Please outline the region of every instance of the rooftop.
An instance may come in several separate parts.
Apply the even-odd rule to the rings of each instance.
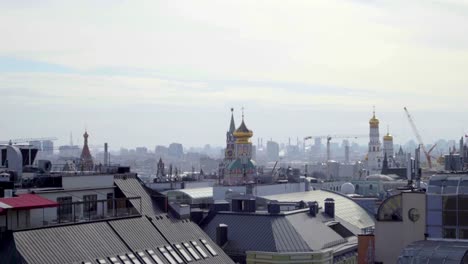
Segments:
[[[306,201],[304,202],[317,201],[322,206],[326,198],[333,198],[335,201],[335,218],[339,219],[340,222],[347,222],[352,225],[355,229],[364,230],[375,226],[375,220],[365,209],[347,196],[337,193],[324,190],[314,190],[312,191],[291,193],[267,196],[263,196],[262,198],[272,201],[273,200],[284,202],[291,202]]]

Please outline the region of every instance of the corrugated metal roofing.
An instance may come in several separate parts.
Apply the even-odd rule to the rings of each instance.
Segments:
[[[200,244],[200,239],[205,239],[214,249],[218,254],[218,256],[211,256],[207,259],[201,260],[197,263],[234,263],[219,246],[214,242],[211,239],[199,226],[189,220],[180,220],[165,216],[166,215],[159,215],[161,216],[152,217],[152,221],[165,238],[172,244],[186,242],[195,241]]]
[[[144,215],[149,215],[160,214],[164,212],[153,202],[151,197],[148,193],[144,188],[138,179],[130,177],[126,178],[121,177],[114,180],[114,181],[118,188],[123,192],[126,197],[141,197],[141,207],[142,211],[140,213]],[[132,205],[138,210],[140,210],[140,200],[131,200]]]
[[[219,263],[234,263],[224,251],[216,245],[198,225],[188,220],[181,220],[170,217],[159,208],[145,189],[141,184],[139,180],[135,178],[116,178],[115,183],[127,197],[133,197],[138,196],[142,197],[142,206],[143,210],[142,214],[151,217],[154,224],[163,237],[172,244],[177,243],[193,241],[199,241],[199,239],[206,239],[214,249],[218,252],[218,256],[213,256],[209,258],[200,260],[196,263],[218,264]],[[135,201],[134,207],[138,209],[140,205],[138,201]]]
[[[161,259],[165,260],[161,253],[157,250],[158,246],[165,245],[181,244],[185,242],[196,241],[208,254],[208,258],[198,260],[194,263],[218,264],[223,263],[233,264],[234,262],[201,230],[199,226],[188,220],[182,220],[170,218],[159,209],[137,178],[115,178],[115,183],[122,192],[128,197],[141,197],[142,208],[141,217],[85,223],[23,231],[14,232],[14,240],[16,244],[16,250],[25,260],[29,264],[55,264],[80,263],[84,261],[95,262],[97,258],[115,257],[120,254],[143,252],[147,254],[146,249],[152,249]],[[210,255],[207,248],[201,243],[200,239],[207,240],[208,244],[217,252],[216,256]],[[140,201],[133,201],[132,204],[135,208],[140,209]],[[147,216],[153,219],[151,223]]]
[[[349,198],[336,193],[330,192],[323,190],[314,190],[314,191],[290,193],[285,194],[266,196],[262,197],[268,200],[276,200],[282,202],[297,202],[303,200],[307,202],[310,201],[317,201],[320,206],[324,207],[324,200],[328,198],[333,198],[335,201],[335,216],[343,220],[348,222],[354,226],[358,229],[364,229],[375,226],[375,221],[373,217],[363,208],[358,204]]]
[[[33,230],[16,232],[14,234],[17,249],[27,263],[42,264],[63,264],[112,256],[130,251],[105,221],[97,223],[90,223]]]
[[[214,218],[205,228],[206,233],[212,238],[216,239],[216,227],[220,224],[224,224],[228,225],[228,239],[229,241],[225,247],[226,251],[254,251],[277,252],[308,252],[322,249],[328,246],[347,242],[334,231],[323,223],[320,217],[310,217],[306,212],[300,212],[296,214],[282,215],[237,214],[229,213],[219,213]]]
[[[160,246],[167,245],[167,242],[149,220],[145,217],[138,217],[140,218],[125,219],[113,221],[109,221],[109,223],[125,242],[134,250],[140,250],[148,248],[154,248]]]

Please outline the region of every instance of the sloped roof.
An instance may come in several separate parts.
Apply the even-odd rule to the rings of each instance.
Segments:
[[[16,245],[18,251],[27,263],[42,264],[59,264],[72,263],[80,261],[91,261],[95,262],[96,258],[101,258],[129,252],[130,251],[106,222],[99,222],[97,223],[92,223],[40,229],[16,232],[14,234]]]
[[[305,211],[292,214],[282,215],[254,214],[219,213],[209,222],[205,228],[206,233],[214,239],[216,236],[216,229],[219,224],[226,224],[228,227],[228,242],[224,248],[227,252],[261,251],[270,252],[307,252],[319,250],[333,246],[333,245],[346,243],[345,239],[323,223],[324,219],[319,215],[316,217],[309,216]]]
[[[54,207],[58,206],[58,203],[35,194],[23,194],[16,197],[0,198],[0,213],[6,209],[30,209],[39,208]]]
[[[193,241],[204,239],[215,249],[218,254],[217,256],[212,257],[198,261],[197,263],[217,264],[220,263],[233,263],[233,262],[220,247],[208,237],[199,226],[188,220],[182,220],[176,219],[167,214],[160,209],[153,200],[146,189],[142,185],[138,179],[134,177],[120,177],[115,179],[115,183],[127,197],[141,196],[142,210],[141,214],[145,215],[151,218],[152,223],[164,238],[172,244],[177,243]],[[132,205],[139,210],[140,206],[139,201],[135,200]]]
[[[142,185],[142,184],[137,178],[133,177],[119,177],[114,179],[116,186],[123,192],[126,197],[141,197],[141,214],[146,215],[152,215],[164,213],[153,201],[149,194]],[[130,200],[133,206],[138,210],[140,210],[140,200]]]
[[[18,257],[23,258],[25,263],[32,264],[64,264],[81,263],[86,260],[96,264],[96,259],[105,259],[109,263],[108,257],[117,257],[118,255],[141,252],[145,254],[145,250],[153,250],[164,263],[168,263],[156,248],[160,246],[166,246],[188,242],[195,241],[206,251],[208,258],[203,258],[193,263],[217,264],[222,263],[235,263],[192,221],[175,219],[160,210],[153,202],[150,195],[146,191],[137,178],[133,177],[115,179],[116,184],[123,193],[129,197],[142,196],[142,216],[130,218],[107,220],[96,222],[90,222],[14,232],[8,252],[0,251],[0,260],[7,256],[10,261],[16,257],[10,253],[18,253]],[[216,251],[217,255],[213,255],[208,252],[208,248],[200,243],[203,238]],[[139,201],[134,204],[134,208],[140,208]]]
[[[313,201],[317,201],[321,207],[323,206],[324,200],[328,198],[333,198],[335,201],[335,217],[347,222],[359,230],[369,228],[375,226],[375,219],[367,211],[354,201],[348,197],[337,193],[324,190],[313,190],[313,191],[282,194],[277,195],[263,196],[262,198],[269,200],[276,200],[282,202],[298,202],[302,200],[306,202]]]

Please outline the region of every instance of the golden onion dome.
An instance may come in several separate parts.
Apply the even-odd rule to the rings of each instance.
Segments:
[[[375,114],[375,112],[373,116],[370,120],[369,123],[371,127],[378,127],[379,125],[379,119],[376,118]]]
[[[384,141],[393,141],[393,136],[389,133],[387,133],[384,137]]]
[[[250,138],[253,136],[253,132],[247,128],[247,127],[244,122],[244,120],[242,120],[242,122],[240,126],[235,130],[233,134],[236,139],[237,143],[248,143]]]

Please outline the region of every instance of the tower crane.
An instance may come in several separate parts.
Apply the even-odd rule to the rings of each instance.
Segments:
[[[304,138],[304,142],[313,138],[327,139],[327,161],[329,161],[331,160],[331,156],[330,143],[332,139],[355,139],[368,137],[368,135],[329,135],[325,136],[308,136]]]
[[[426,157],[429,169],[430,168],[432,168],[432,162],[431,158],[432,158],[430,154],[434,149],[437,145],[438,144],[434,144],[429,150],[427,150],[420,134],[416,126],[414,121],[407,108],[408,107],[404,107],[404,110],[407,116],[408,120],[417,139],[419,144],[420,144],[422,151],[423,149],[424,154]]]

